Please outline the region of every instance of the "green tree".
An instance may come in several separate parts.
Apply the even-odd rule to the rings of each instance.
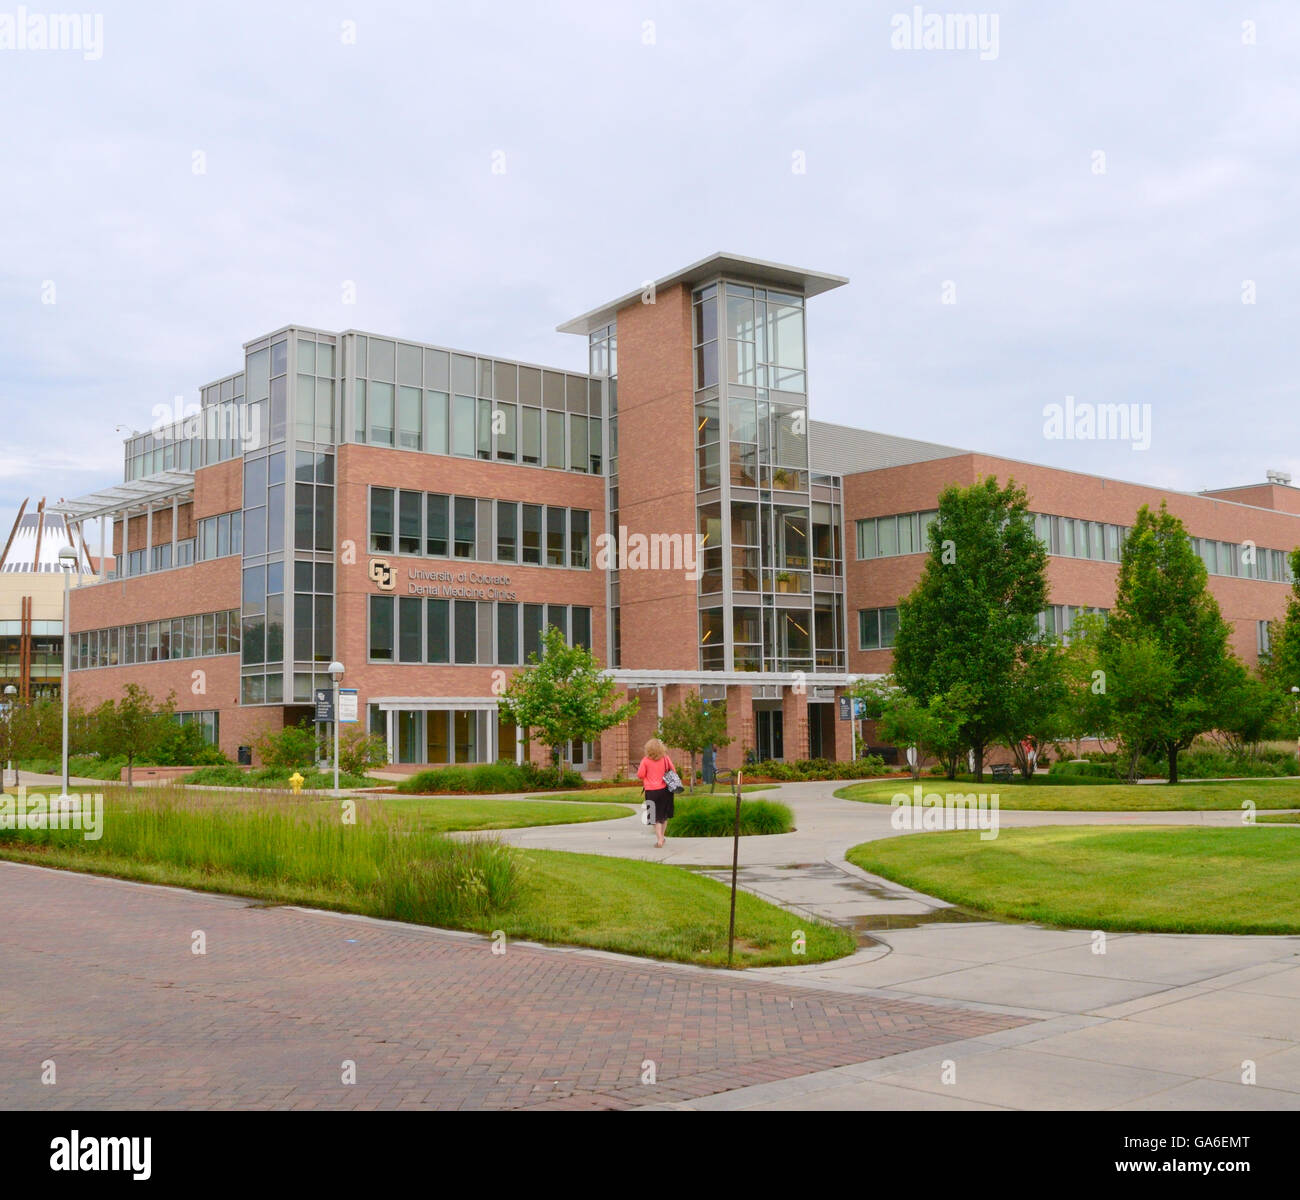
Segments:
[[[1118,772],[1129,782],[1136,780],[1140,757],[1149,747],[1161,746],[1169,731],[1162,722],[1167,718],[1175,729],[1178,718],[1178,677],[1175,667],[1155,638],[1142,637],[1134,640],[1108,642],[1104,650],[1102,679],[1105,719],[1108,731],[1118,746]]]
[[[1283,620],[1270,623],[1270,648],[1265,671],[1266,677],[1282,695],[1290,698],[1292,687],[1300,687],[1300,547],[1290,553],[1292,577],[1291,591]]]
[[[127,764],[127,786],[133,786],[133,769],[137,760],[147,759],[174,729],[174,695],[159,703],[144,687],[134,683],[128,683],[121,698],[116,701],[105,701],[94,713],[94,727],[98,750],[104,757],[125,756]]]
[[[1220,739],[1234,758],[1244,760],[1256,757],[1261,743],[1276,729],[1278,721],[1291,706],[1269,680],[1253,674],[1240,662],[1233,660],[1229,664],[1224,687],[1219,699],[1219,712],[1216,725]]]
[[[1039,643],[1025,647],[1013,675],[1013,684],[1008,695],[1008,722],[998,739],[1011,750],[1025,780],[1032,783],[1034,776],[1025,739],[1030,739],[1037,750],[1056,741],[1065,726],[1065,703],[1067,695],[1063,645],[1051,637],[1044,637]]]
[[[703,701],[697,691],[688,691],[680,704],[674,706],[661,718],[658,730],[658,737],[668,745],[688,752],[690,756],[690,788],[694,789],[696,777],[696,756],[711,746],[719,747],[728,745],[735,739],[727,732],[727,712],[725,702],[711,703]]]
[[[969,702],[961,730],[965,743],[974,752],[976,778],[982,780],[985,749],[1013,728],[1025,655],[1039,637],[1038,614],[1047,606],[1046,551],[1035,531],[1025,492],[1011,481],[1002,489],[995,478],[986,478],[969,487],[948,487],[940,494],[937,515],[929,529],[929,551],[919,584],[899,605],[899,627],[894,650],[894,673],[905,691],[923,704],[963,683],[968,688]]]
[[[1152,694],[1147,726],[1149,743],[1165,754],[1171,784],[1177,784],[1177,755],[1220,718],[1224,694],[1232,680],[1230,664],[1234,661],[1228,646],[1229,629],[1212,595],[1206,590],[1206,570],[1178,518],[1169,513],[1163,501],[1158,514],[1143,504],[1122,550],[1115,605],[1101,639],[1103,664],[1112,688],[1122,667],[1114,654],[1117,647],[1151,643],[1173,671],[1173,687],[1162,695]]]
[[[1073,742],[1074,757],[1081,757],[1082,743],[1085,739],[1102,740],[1106,727],[1107,713],[1103,670],[1100,660],[1100,639],[1105,626],[1105,617],[1099,613],[1082,613],[1077,616],[1070,629],[1068,642],[1064,644],[1061,656],[1062,687],[1057,742]]]
[[[560,771],[563,747],[574,740],[595,740],[603,731],[629,719],[640,707],[636,699],[619,704],[617,683],[604,673],[599,661],[584,647],[567,645],[563,632],[550,625],[543,634],[543,650],[540,661],[535,652],[529,655],[531,665],[514,673],[498,701],[501,718],[513,722],[527,738],[534,730],[551,750],[553,769]]]
[[[901,688],[891,675],[882,679],[862,681],[850,694],[865,701],[865,717],[876,722],[879,735],[891,745],[916,749],[912,760],[909,764],[913,779],[918,779],[926,758],[934,758],[943,764],[948,778],[955,779],[959,758],[966,749],[963,727],[969,715],[972,695],[968,684],[958,684],[945,693],[933,696],[925,705]]]

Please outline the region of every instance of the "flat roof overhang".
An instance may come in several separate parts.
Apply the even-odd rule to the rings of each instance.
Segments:
[[[143,478],[129,481],[71,500],[66,500],[46,507],[48,511],[63,515],[72,522],[82,522],[107,515],[146,509],[173,500],[183,500],[192,497],[194,488],[194,472],[168,470]]]
[[[653,283],[656,292],[680,284],[694,285],[721,276],[736,277],[746,281],[799,293],[806,297],[812,297],[849,283],[847,277],[721,252],[717,252]],[[585,335],[613,322],[619,310],[640,300],[645,288],[643,284],[625,295],[557,326],[559,332]]]

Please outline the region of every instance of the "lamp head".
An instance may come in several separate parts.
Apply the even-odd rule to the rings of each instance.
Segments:
[[[336,684],[341,679],[344,673],[344,667],[342,662],[334,661],[329,664],[328,673]]]

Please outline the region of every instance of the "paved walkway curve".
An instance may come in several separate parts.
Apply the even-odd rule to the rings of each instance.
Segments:
[[[743,886],[779,904],[869,932],[873,943],[840,962],[753,972],[797,986],[830,987],[881,997],[942,998],[1040,1018],[1029,1026],[961,1048],[974,1058],[953,1084],[942,1083],[932,1053],[819,1074],[783,1087],[739,1090],[693,1106],[942,1107],[967,1103],[1019,1107],[1300,1108],[1300,937],[1110,934],[1099,955],[1091,931],[1053,930],[1030,924],[945,920],[952,906],[860,870],[843,860],[846,850],[864,841],[901,835],[890,826],[890,806],[842,800],[832,795],[842,782],[786,784],[768,794],[794,808],[796,833],[741,839]],[[729,878],[728,839],[670,839],[664,850],[653,849],[653,834],[633,818],[592,824],[501,831],[510,844],[664,861]],[[1067,813],[1003,810],[998,815],[1005,828],[1051,825],[1240,825],[1239,810]],[[1255,1063],[1255,1084],[1242,1084],[1244,1063]]]
[[[0,924],[0,1107],[609,1107],[930,1109],[934,1108],[1300,1109],[1300,938],[1110,935],[1101,955],[1090,933],[979,921],[876,930],[874,944],[840,962],[732,974],[592,952],[515,944],[499,957],[478,937],[0,863],[0,898],[21,918]],[[891,834],[888,807],[836,800],[833,784],[802,784],[775,793],[795,808],[798,833],[742,842],[750,886],[776,900],[852,923],[880,908],[901,920],[943,908],[942,903],[873,878],[842,862],[849,845]],[[725,865],[725,839],[671,839],[666,851],[653,850],[650,831],[630,819],[502,832],[510,843],[654,859],[709,870]],[[1240,813],[1067,814],[1002,812],[1004,824],[1228,824]],[[196,928],[208,935],[207,955],[189,952]],[[343,1063],[356,1063],[357,1083],[341,1084]],[[57,1084],[39,1082],[48,1060],[56,1063]]]

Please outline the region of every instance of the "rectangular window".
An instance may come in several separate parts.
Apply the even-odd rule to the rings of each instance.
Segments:
[[[899,553],[898,546],[897,524],[896,517],[878,517],[876,524],[877,528],[878,556],[892,556]]]
[[[490,460],[492,456],[492,405],[490,400],[480,399],[478,403],[477,444],[477,451],[479,459]]]
[[[522,563],[526,565],[541,565],[541,547],[542,509],[540,505],[523,504],[522,509],[523,532],[522,543]]]
[[[563,469],[566,463],[565,450],[565,421],[563,412],[546,411],[546,467]]]
[[[426,398],[425,447],[429,453],[446,455],[448,451],[448,395],[442,392],[428,391]]]
[[[394,389],[391,383],[370,382],[368,392],[367,409],[369,420],[369,440],[372,444],[392,446],[394,442]]]
[[[449,497],[441,494],[427,494],[426,499],[426,554],[435,557],[448,557],[449,521]]]
[[[456,497],[454,504],[454,556],[458,558],[472,559],[475,555],[476,543],[476,503],[473,498]]]
[[[541,411],[535,408],[523,407],[521,411],[521,461],[526,464],[538,465],[540,461],[541,441]]]
[[[421,614],[422,603],[419,597],[399,597],[398,602],[399,634],[399,658],[402,663],[415,663],[422,661],[421,638]]]
[[[895,641],[898,627],[898,608],[883,608],[881,609],[859,610],[859,649],[870,650],[893,647]]]
[[[393,597],[372,595],[369,598],[369,656],[372,661],[392,662],[394,658],[394,628]]]
[[[455,395],[452,404],[452,454],[471,457],[475,456],[476,431],[476,401],[472,396]]]
[[[572,610],[572,644],[590,650],[592,646],[591,635],[591,608],[575,606]]]
[[[569,510],[570,526],[570,566],[586,570],[590,565],[590,513],[585,510]]]
[[[569,636],[568,621],[568,611],[565,605],[546,605],[546,620],[548,627],[554,627],[562,633],[567,642]]]
[[[517,410],[515,404],[502,404],[497,407],[502,416],[502,427],[496,441],[496,455],[499,460],[516,461],[518,449]]]
[[[566,509],[548,505],[546,512],[547,537],[546,542],[546,566],[565,566],[565,541]]]
[[[372,488],[370,500],[370,552],[375,553],[384,553],[391,552],[393,547],[394,492],[392,488]]]
[[[419,554],[421,549],[421,519],[422,497],[420,492],[402,490],[399,496],[398,552],[404,554]]]
[[[474,601],[456,600],[454,604],[455,640],[455,663],[472,663],[476,662],[477,642],[477,629],[476,625],[477,605]]]
[[[496,662],[505,665],[517,665],[519,661],[519,605],[515,603],[500,602],[497,606],[497,649]]]
[[[422,442],[422,392],[418,387],[402,386],[398,388],[398,445],[402,448],[420,450]]]
[[[450,600],[430,598],[427,602],[427,658],[430,663],[450,663],[450,635],[449,630]]]
[[[588,433],[586,416],[571,413],[569,417],[569,470],[584,472],[588,471]]]
[[[523,651],[525,663],[529,661],[533,655],[540,661],[542,646],[542,631],[544,606],[537,604],[523,604]]]
[[[517,560],[517,532],[518,506],[517,502],[496,501],[497,542],[496,555],[498,561],[512,563]]]
[[[857,531],[857,556],[859,560],[873,559],[877,557],[876,522],[873,518],[856,521]]]

